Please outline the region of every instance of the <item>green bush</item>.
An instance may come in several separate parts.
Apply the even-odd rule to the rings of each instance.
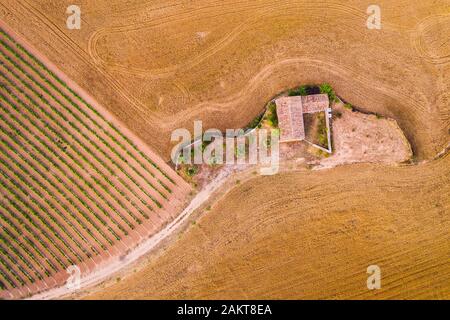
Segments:
[[[333,113],[336,118],[341,118],[342,117],[342,113],[340,111],[336,111]]]
[[[299,87],[298,91],[300,96],[304,96],[308,95],[308,87],[306,86],[303,86]]]
[[[326,83],[322,83],[324,84],[321,84],[319,88],[320,88],[320,92],[323,93],[327,94],[329,98],[330,102],[336,101],[337,99],[334,91],[330,84]]]
[[[276,104],[273,102],[271,102],[268,107],[268,109],[267,120],[272,127],[278,127],[278,119],[276,111]]]
[[[345,103],[344,106],[344,108],[349,109],[347,110],[353,111],[353,106],[349,103]]]
[[[317,134],[319,145],[323,146],[324,147],[328,147],[328,139],[326,123],[325,115],[322,112],[318,117],[318,123]]]
[[[309,85],[303,85],[297,88],[291,89],[288,91],[288,95],[291,96],[305,96],[309,94],[312,89],[314,89],[314,87]]]
[[[190,167],[186,167],[185,171],[188,176],[191,177],[192,177],[198,173],[198,167],[196,166],[188,166]]]
[[[264,115],[264,112],[256,117],[247,125],[246,129],[253,129],[257,127],[260,127],[260,123]]]

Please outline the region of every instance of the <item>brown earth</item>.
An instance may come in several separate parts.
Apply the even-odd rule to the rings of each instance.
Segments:
[[[450,19],[450,3],[446,1],[377,1],[382,11],[382,30],[368,30],[366,26],[368,1],[352,0],[341,3],[334,1],[280,1],[276,3],[268,0],[246,1],[226,0],[179,1],[169,0],[155,2],[138,0],[122,1],[79,1],[82,11],[82,30],[67,30],[65,9],[72,2],[57,0],[24,1],[0,0],[0,18],[21,33],[79,84],[116,115],[146,142],[168,158],[171,147],[169,142],[171,129],[182,127],[192,128],[194,119],[202,119],[205,127],[231,128],[246,125],[260,110],[262,105],[277,93],[298,84],[329,82],[344,99],[359,107],[397,120],[419,158],[428,158],[442,150],[448,140],[450,117],[448,32]]]
[[[332,130],[333,154],[325,159],[321,159],[320,164],[320,168],[327,168],[339,165],[364,162],[381,162],[389,164],[405,162],[410,160],[412,156],[411,148],[407,140],[395,120],[382,118],[378,116],[365,114],[352,110],[345,109],[342,103],[337,103],[333,105],[333,112],[340,115],[333,117],[332,124]]]
[[[384,166],[372,164],[349,165],[321,171],[305,170],[252,179],[235,187],[190,227],[186,233],[157,257],[152,259],[143,269],[87,298],[101,299],[204,298],[210,299],[283,298],[348,298],[352,299],[417,298],[450,298],[450,238],[449,234],[450,220],[448,213],[450,209],[450,155],[441,159],[417,166]],[[367,266],[376,264],[382,269],[381,290],[369,291],[366,286]]]

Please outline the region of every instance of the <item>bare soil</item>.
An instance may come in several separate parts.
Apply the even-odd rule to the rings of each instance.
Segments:
[[[343,103],[338,103],[333,106],[333,112],[340,114],[340,117],[335,117],[332,121],[332,139],[334,152],[331,156],[320,161],[320,168],[325,168],[338,165],[362,162],[382,162],[388,164],[392,164],[404,162],[410,160],[412,156],[412,152],[409,143],[401,130],[395,120],[381,118],[374,115],[368,115],[355,111],[351,111],[343,107]]]

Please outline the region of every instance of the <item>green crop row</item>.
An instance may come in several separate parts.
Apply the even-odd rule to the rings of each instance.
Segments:
[[[13,288],[15,288],[18,286],[13,282],[15,281],[12,281],[8,273],[7,275],[3,270],[0,269],[0,274],[3,279]],[[3,265],[3,262],[0,261],[0,264]]]
[[[22,286],[25,285],[25,281],[23,279],[7,262],[2,259],[2,257],[6,257],[12,264],[13,265],[17,265],[18,269],[32,282],[34,282],[34,279],[28,275],[18,263],[13,259],[12,258],[4,248],[0,245],[0,253],[1,253],[0,257],[0,261],[3,266],[10,274],[14,276],[14,277]]]
[[[11,211],[12,217],[32,235],[47,251],[55,260],[59,265],[65,268],[66,266],[54,253],[49,247],[43,240],[42,238],[37,235],[35,231],[39,230],[45,237],[45,238],[51,242],[48,235],[44,230],[40,230],[40,228],[30,216],[13,200],[6,196],[4,196],[5,198],[13,208],[23,216],[30,225],[34,227],[34,230],[27,224],[16,214]],[[42,257],[46,260],[49,265],[54,271],[58,271],[54,264],[50,261],[43,254],[38,251]],[[16,198],[19,202],[19,197],[15,194],[6,189],[4,189],[8,191],[11,196]],[[4,187],[6,186],[0,178],[0,184]]]
[[[45,158],[45,154],[31,142],[30,143],[39,153],[43,155],[44,159]],[[44,143],[44,144],[48,151],[53,152],[54,152],[49,146]],[[20,125],[22,124],[22,127],[24,127],[23,124],[15,118],[12,119],[14,120]],[[35,136],[36,140],[42,142],[42,141],[39,137]],[[21,134],[19,130],[19,134],[23,137],[22,138],[26,140],[26,138],[22,135]],[[69,169],[73,169],[72,167],[68,166]],[[53,164],[57,166],[56,163],[53,162]],[[61,169],[61,173],[65,174],[64,173]],[[10,128],[12,128],[12,127],[10,124]],[[108,215],[106,212],[104,213]],[[119,239],[116,240],[120,240],[120,237]],[[74,182],[73,179],[72,182]],[[5,110],[4,108],[3,110]],[[27,128],[26,126],[25,128]],[[6,111],[7,113],[7,110]],[[66,164],[67,166],[67,163]],[[87,196],[87,193],[86,194]],[[106,222],[105,223],[106,225]],[[117,235],[116,236],[117,238]]]
[[[3,177],[11,182],[14,186],[15,190],[19,190],[37,207],[38,207],[41,212],[47,212],[48,218],[62,230],[67,236],[67,230],[61,226],[51,214],[44,208],[42,204],[37,201],[34,197],[29,194],[22,184],[17,183],[15,179],[8,175],[4,170],[0,169],[0,173]],[[51,223],[40,214],[38,212],[34,211],[37,218],[53,233],[56,238],[58,238],[65,247],[74,254],[77,259],[78,259],[81,263],[82,259],[65,240],[55,229]],[[37,193],[35,188],[19,174],[17,172],[13,172],[13,175],[20,180],[31,190]],[[67,256],[68,260],[73,264],[73,260]],[[61,251],[64,255],[66,254]]]
[[[137,185],[139,189],[152,199],[158,207],[162,206],[156,200],[145,192],[139,184],[137,184],[135,180],[130,177],[126,171],[125,171],[112,160],[95,142],[91,141],[94,145],[98,151],[102,152],[105,157],[106,157],[115,165],[132,181]],[[42,95],[35,91],[29,84],[25,82],[13,71],[7,67],[8,66],[3,65],[4,68],[38,97],[45,105],[50,105],[49,101],[45,99]],[[83,148],[86,152],[91,153],[98,162],[109,171],[112,176],[115,173],[105,163],[96,156],[83,144],[75,137],[72,134],[72,138],[76,140]],[[71,122],[60,112],[56,109],[52,108],[53,111],[71,126],[85,138],[89,141],[90,140],[76,125]],[[73,114],[71,110],[62,105],[61,102],[48,92],[46,88],[42,87],[43,90],[47,92],[52,98],[56,102],[68,111]],[[15,65],[24,75],[31,79],[31,81],[35,81],[34,78],[25,73],[19,66]],[[70,135],[66,128],[62,127],[57,120],[51,119],[61,128]],[[110,182],[105,176],[104,178],[116,191],[120,193],[115,185]],[[98,171],[98,169],[94,166],[83,156],[79,154],[81,156],[89,163],[94,170]],[[5,78],[13,85],[17,88],[17,86],[10,80],[4,76],[3,77]],[[77,120],[84,125],[81,119],[74,115]],[[119,180],[124,187],[127,188],[126,184],[124,184],[119,178]],[[32,99],[20,89],[19,90],[26,95],[28,99]],[[33,99],[32,103],[39,107]],[[123,210],[127,210],[123,205],[122,206]],[[134,195],[139,199],[139,197],[133,192]],[[133,214],[128,211],[131,216]],[[144,204],[143,200],[140,199]],[[126,220],[125,222],[129,224]]]
[[[66,213],[72,217],[77,222],[80,227],[89,232],[85,225],[81,223],[77,217],[73,214],[69,208],[56,197],[54,193],[49,191],[40,181],[15,159],[10,159],[14,164],[17,167],[29,177],[33,180],[33,182],[39,186],[43,190],[57,203],[59,203]],[[48,205],[52,207],[60,216],[78,235],[86,244],[90,245],[88,241],[66,216],[61,213],[59,209],[55,208],[53,205],[48,202],[46,197],[44,197],[39,191],[38,195],[44,198]],[[82,246],[78,245],[78,246],[89,258],[92,254]],[[9,156],[4,149],[0,147],[0,152],[6,156]],[[99,253],[92,246],[92,250],[97,254]],[[50,181],[43,176],[42,177],[45,181],[49,182]],[[12,146],[6,143],[7,148]],[[14,150],[15,154],[19,155],[15,149]],[[10,167],[5,162],[4,165]],[[5,144],[5,141],[2,140],[2,143]],[[3,162],[0,157],[0,162],[4,163]],[[72,234],[66,234],[70,237]],[[13,170],[11,166],[9,170]]]
[[[28,260],[24,260],[26,258],[19,254],[17,249],[10,243],[10,247],[11,245],[13,251],[17,253],[17,254],[20,258],[30,269],[34,270],[39,280],[43,280],[43,276],[40,273],[36,271],[34,267],[35,266],[39,266],[40,265],[33,254],[29,251],[27,247],[23,245],[23,243],[19,241],[9,229],[4,226],[3,225],[3,230],[5,235],[26,253],[26,256],[31,259],[34,263],[34,266]],[[5,239],[5,240],[9,242],[9,240]]]
[[[53,149],[51,148],[43,141],[39,137],[35,136],[36,140],[42,145],[53,155],[59,159],[71,172],[81,179],[82,179],[81,175],[61,157],[55,153]],[[86,197],[90,200],[114,223],[120,228],[121,227],[110,215],[104,208],[98,205],[98,203],[91,198],[84,188],[83,188],[68,175],[68,179],[78,187]],[[58,164],[52,160],[48,158],[46,158],[45,153],[32,142],[30,140],[30,145],[32,145],[34,149],[50,162],[64,175],[66,174]],[[14,108],[16,106],[10,102],[10,101],[0,94],[0,97]],[[98,195],[96,190],[89,182],[85,181],[85,184],[91,189]],[[27,126],[24,126],[18,119],[17,121],[18,125],[23,127],[32,135]],[[108,226],[109,229],[118,241],[120,240],[120,237]],[[95,215],[103,225],[107,226],[107,223],[97,215]],[[33,124],[33,126],[37,127],[35,123],[31,119],[27,119]],[[26,140],[25,136],[22,138]],[[8,112],[5,108],[4,111]],[[126,232],[125,230],[121,229],[121,230]]]
[[[17,172],[5,161],[0,158],[0,163],[9,170],[27,186],[31,190],[39,196],[39,198],[43,199],[47,205],[63,219],[70,226],[75,229],[69,220],[62,214],[60,210],[56,208],[54,204],[52,203],[36,188],[21,174]],[[60,228],[67,237],[73,241],[80,250],[85,251],[78,241],[75,240],[67,230],[66,228],[62,226],[60,222],[49,212],[46,213],[50,219],[55,224]],[[47,212],[46,211],[42,205],[34,200],[34,202],[43,212]],[[79,261],[82,261],[81,257],[73,251],[73,252],[77,257]],[[0,116],[0,118],[5,122],[4,116]],[[73,249],[67,246],[69,250]],[[30,174],[29,176],[31,179],[32,177]],[[65,242],[62,238],[61,240]],[[35,198],[31,198],[32,200]],[[79,231],[75,230],[77,232]],[[85,252],[87,254],[89,253]]]
[[[11,269],[9,265],[0,257],[0,265],[2,265],[6,270],[10,274],[18,281],[20,285],[24,285],[25,284],[23,280],[19,277],[15,271]],[[17,288],[17,285],[12,281],[10,277],[7,277],[11,286],[14,288]],[[4,274],[3,271],[2,274]]]
[[[23,221],[17,214],[13,213],[11,214],[13,218],[26,228],[29,233],[40,243],[55,260],[61,267],[65,268],[68,266],[59,258],[55,254],[50,248],[42,239],[39,235],[42,234],[49,242],[53,243],[53,241],[45,230],[41,230],[41,229],[31,217],[28,213],[23,210],[15,201],[6,196],[3,197],[8,200],[9,204],[13,206],[16,211],[22,215],[34,229],[31,228],[26,224]],[[9,189],[5,183],[0,179],[0,183],[7,192],[14,198],[21,203],[22,201],[19,196]],[[54,271],[58,271],[54,264],[47,260],[48,264]],[[37,230],[39,230],[39,234],[36,234]]]
[[[33,208],[24,200],[1,179],[0,180],[0,184],[5,188],[3,189],[7,191],[33,215],[45,225],[48,225],[43,220],[39,213]],[[23,209],[19,210],[28,221],[38,230],[40,230],[51,244],[60,252],[62,256],[66,256],[65,252],[61,250],[61,249],[49,235],[46,231],[42,229],[30,215],[25,213]],[[64,268],[67,266],[58,257],[57,262]],[[23,190],[15,183],[15,190],[21,190],[23,194]],[[16,203],[15,202],[13,206],[17,209],[21,207]],[[9,177],[4,175],[1,169],[0,172],[6,179],[10,180]],[[72,264],[74,263],[68,258],[69,263]],[[24,194],[29,198],[26,193]]]
[[[0,290],[6,290],[7,288],[7,287],[3,281],[2,282],[1,278],[6,282],[12,287],[14,287],[14,285],[7,275],[1,270],[0,271]]]
[[[4,244],[6,248],[9,248],[8,253],[11,257],[11,252],[15,254],[29,269],[33,271],[38,280],[42,280],[43,278],[41,274],[36,271],[32,264],[27,260],[24,257],[13,245],[6,237],[3,236],[6,235],[11,239],[14,239],[14,237],[11,237],[11,233],[10,235],[7,230],[3,229],[4,233],[5,234],[0,234],[0,241]],[[16,260],[16,264],[20,267],[22,271],[31,282],[33,283],[37,280],[31,275],[19,265]]]
[[[51,148],[44,142],[38,137],[37,137],[32,133],[28,130],[27,130],[31,135],[35,136],[35,138],[43,144],[47,150],[60,160],[75,174],[81,179],[83,179],[79,173],[73,169],[73,167],[69,165],[65,161],[65,160],[55,153],[53,149]],[[41,129],[28,117],[27,116],[27,120],[42,133],[49,139],[51,140],[51,137],[49,137],[47,132]],[[13,98],[23,106],[29,110],[31,109],[24,103],[18,97],[14,95],[9,91],[8,92],[9,94],[13,96]],[[102,196],[98,194],[95,188],[93,188],[91,184],[86,181],[85,180],[85,184],[89,186],[99,197],[103,197]],[[71,159],[81,167],[79,168],[83,168],[83,167],[75,158]],[[7,99],[6,100],[11,106],[17,110],[15,105],[10,103]],[[102,207],[102,211],[108,216],[109,216],[103,208]],[[45,153],[41,152],[41,153],[44,157],[45,159]],[[112,210],[114,211],[114,209],[109,205]],[[4,99],[5,100],[4,96],[2,95],[1,95]],[[19,120],[20,124],[22,123]],[[92,199],[91,200],[94,202]]]
[[[50,201],[42,193],[42,192],[26,179],[24,175],[15,171],[14,168],[0,158],[0,162],[17,177],[31,190],[39,196],[52,210],[47,212],[47,216],[53,221],[53,223],[59,227],[67,237],[66,239],[70,239],[89,259],[91,257],[91,253],[86,249],[81,244],[78,240],[74,238],[72,233],[68,231],[68,229],[62,225],[60,221],[52,215],[52,211],[56,213],[77,235],[82,240],[87,244],[89,243],[80,232],[66,216]],[[51,196],[51,193],[32,175],[27,171],[23,171],[24,168],[15,161],[14,162],[19,168],[22,171],[36,183],[37,183],[42,190],[46,190],[47,194]],[[80,256],[73,250],[73,252],[78,258],[80,262],[84,259]],[[58,204],[58,199],[54,198]],[[41,207],[41,204],[38,205]]]
[[[45,174],[38,169],[28,160],[16,149],[10,144],[2,139],[2,144],[7,148],[12,151],[23,161],[31,168],[37,173],[54,188],[73,206],[80,212],[87,221],[90,222],[89,217],[76,205],[72,199],[68,197],[66,193],[63,191],[55,184],[49,179],[46,178]],[[84,225],[77,217],[77,216],[70,211],[64,204],[62,204],[67,212],[69,214],[77,221],[79,225],[89,233],[102,248],[104,247],[99,241],[92,233],[89,228]],[[29,155],[37,162],[34,164],[38,164],[46,169],[46,166],[36,159],[32,153]],[[52,175],[62,184],[63,184],[62,180],[56,175]],[[58,200],[53,193],[46,192],[56,200]],[[5,154],[3,150],[0,148],[1,152]],[[41,183],[36,181],[34,182]],[[32,180],[36,180],[35,178]]]
[[[98,151],[102,152],[105,157],[106,157],[134,183],[138,186],[140,190],[153,200],[158,207],[161,207],[160,203],[155,199],[146,193],[138,183],[128,175],[128,173],[119,166],[95,143],[91,141]],[[52,116],[51,118],[54,122],[82,146],[84,150],[94,156],[94,158],[106,168],[111,175],[114,174],[113,170],[106,165],[103,161],[96,156],[83,144],[75,137],[68,132],[66,128],[61,126]],[[17,74],[3,64],[3,67],[31,91],[46,105],[50,105],[50,103],[41,95],[35,91],[32,87],[17,76]],[[87,140],[90,139],[83,133],[61,113],[56,109],[51,109],[61,117]],[[9,79],[4,76],[2,76],[20,91],[34,104],[39,108],[39,105],[30,97],[20,89]],[[89,161],[73,146],[71,147],[95,170],[100,174],[101,174],[95,166]],[[116,187],[105,175],[104,178],[110,186],[123,195],[123,192]],[[130,190],[136,198],[138,198],[141,202],[152,210],[147,204],[134,193],[134,191]],[[129,210],[119,203],[120,206],[132,216],[134,216]],[[128,187],[120,178],[119,181],[126,189]],[[66,108],[54,97],[52,98],[64,108]],[[133,218],[139,223],[141,222],[135,217]],[[139,208],[135,208],[142,213],[144,213]],[[82,122],[81,119],[77,118],[78,121]],[[148,220],[148,215],[144,215]],[[117,203],[119,200],[115,199]],[[128,224],[130,222],[124,221]]]
[[[18,48],[27,55],[53,78],[70,92],[81,102],[85,105],[104,122],[105,122],[120,136],[130,145],[145,159],[154,167],[159,171],[171,182],[176,185],[176,183],[139,149],[124,135],[111,123],[104,118],[100,113],[77,94],[52,72],[43,64],[10,37],[2,31],[2,33],[14,43],[15,43]],[[40,78],[60,94],[71,104],[76,108],[94,124],[108,136],[141,166],[147,172],[154,177],[156,176],[152,173],[137,159],[112,135],[102,127],[99,125],[87,114],[71,99],[60,90],[40,72],[33,66],[29,63],[17,52],[4,42],[0,40],[3,46],[14,55],[38,74]],[[168,192],[172,192],[159,178],[158,181]]]
[[[23,242],[20,242],[16,236],[4,226],[4,229],[10,236],[27,254],[34,262],[37,265],[41,265],[34,254],[39,254],[42,258],[43,256],[40,251],[30,239],[23,234],[22,230],[19,229],[11,220],[7,218],[5,214],[0,215],[1,220],[11,227],[20,237],[23,240],[33,249],[35,253],[32,252],[29,247],[25,246]],[[45,267],[44,272],[46,276],[50,276],[51,272]],[[6,211],[7,209],[1,202],[0,205],[1,208]]]
[[[109,238],[101,231],[98,226],[93,223],[91,218],[81,211],[79,207],[74,203],[72,199],[68,198],[64,192],[63,194],[69,202],[77,208],[78,212],[80,212],[87,221],[97,229],[100,234],[107,240],[109,244],[113,244]],[[86,205],[83,200],[78,197],[73,191],[73,190],[68,188],[59,176],[55,174],[53,175],[58,181],[62,185],[67,189],[69,189],[72,195],[90,212],[95,216],[95,212],[93,212],[91,208]],[[29,152],[30,157],[34,160],[36,164],[38,164],[44,168],[49,168],[41,161],[31,152]],[[32,164],[21,155],[16,152],[16,154],[29,164],[32,168]],[[97,217],[104,226],[107,222],[102,221],[101,218]],[[19,141],[15,141],[16,144],[20,145]],[[56,189],[56,185],[49,181],[53,185]],[[42,173],[39,174],[44,177]],[[16,138],[11,140],[17,140]],[[61,173],[65,173],[62,170]],[[38,169],[33,168],[36,170]]]

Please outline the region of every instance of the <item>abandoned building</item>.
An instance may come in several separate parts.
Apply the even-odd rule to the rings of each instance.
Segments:
[[[281,136],[280,137],[280,142],[286,142],[301,141],[305,139],[305,131],[303,114],[308,113],[325,112],[326,114],[327,125],[328,125],[329,111],[329,100],[327,94],[313,94],[315,95],[301,96],[284,96],[277,99],[275,101],[277,107],[276,109]]]

